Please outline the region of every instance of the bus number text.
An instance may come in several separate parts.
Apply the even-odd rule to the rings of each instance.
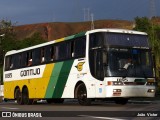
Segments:
[[[5,78],[12,78],[12,73],[7,73],[9,74],[5,74]]]

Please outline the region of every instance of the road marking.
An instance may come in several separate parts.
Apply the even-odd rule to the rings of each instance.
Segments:
[[[85,117],[96,118],[101,119],[114,120],[126,120],[124,119],[115,118],[111,117],[113,118],[109,117],[101,117],[95,116],[83,115],[77,115],[81,117]]]
[[[6,107],[2,107],[0,108],[7,109],[12,109],[10,110],[14,109],[18,109],[20,108],[16,108]]]

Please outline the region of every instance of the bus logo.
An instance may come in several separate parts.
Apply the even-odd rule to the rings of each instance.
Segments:
[[[116,80],[122,82],[127,82],[129,80],[125,78],[120,78]]]
[[[82,71],[83,67],[83,64],[86,62],[80,62],[76,65],[78,66],[74,66],[76,67],[78,71]]]

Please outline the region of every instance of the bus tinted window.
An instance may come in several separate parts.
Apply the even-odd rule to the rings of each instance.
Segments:
[[[89,45],[90,49],[92,48],[99,47],[102,45],[102,40],[103,42],[104,37],[103,33],[94,33],[90,35],[90,47]]]
[[[75,46],[74,44],[75,48],[74,53],[74,57],[84,57],[85,56],[86,44],[86,40],[84,38],[80,38],[75,41]]]
[[[40,62],[41,58],[41,51],[40,50],[42,49],[37,48],[39,49],[35,49],[33,52],[33,65],[35,65],[40,64],[41,60]]]
[[[11,56],[7,56],[5,59],[5,70],[9,70],[11,65]]]
[[[28,51],[26,55],[27,55],[27,66],[31,66],[33,61],[32,55],[32,51]]]

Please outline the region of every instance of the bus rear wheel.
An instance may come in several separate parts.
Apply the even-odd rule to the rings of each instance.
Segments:
[[[81,83],[81,84],[77,86],[76,90],[76,94],[78,99],[79,104],[82,105],[91,105],[91,99],[87,98],[87,91],[84,83]]]
[[[25,105],[29,105],[33,104],[33,99],[29,99],[29,93],[27,88],[24,88],[22,94],[22,99]]]
[[[23,104],[22,95],[22,93],[21,93],[19,88],[18,87],[15,91],[15,99],[16,99],[18,104],[21,105]]]

